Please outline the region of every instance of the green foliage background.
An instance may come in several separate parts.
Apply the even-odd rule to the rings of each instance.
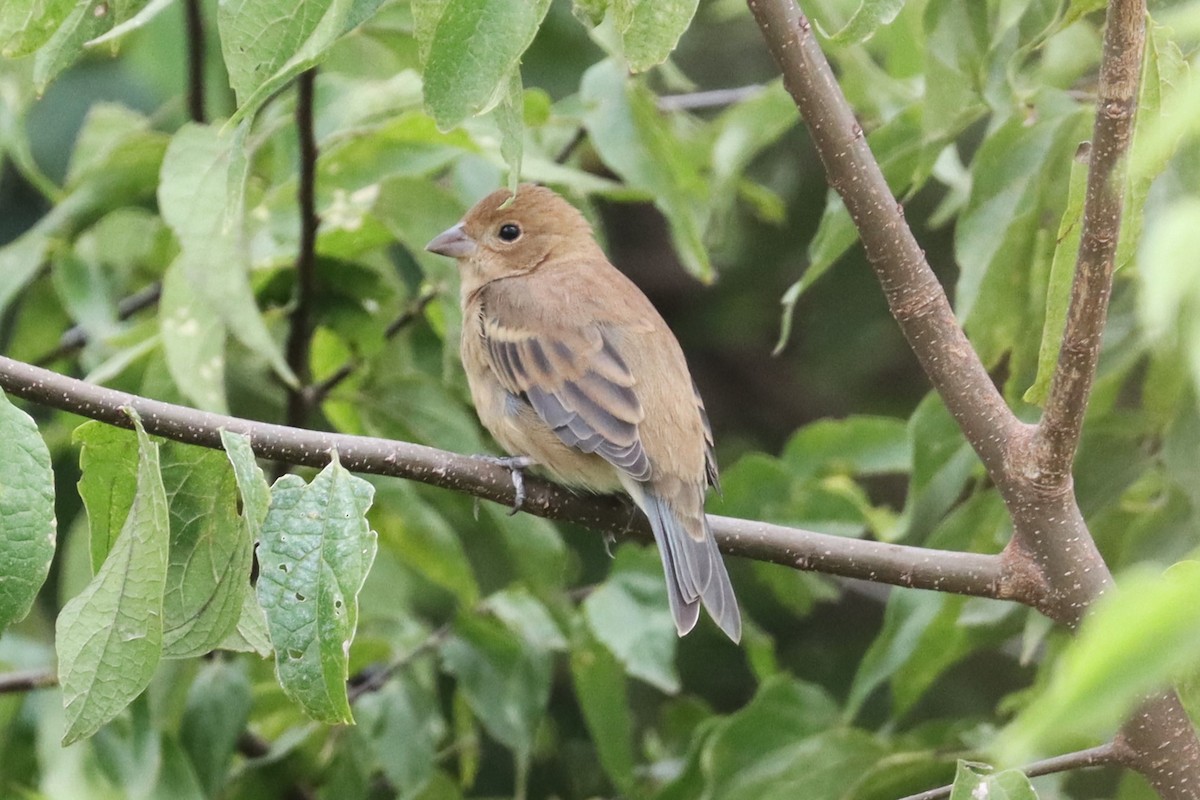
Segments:
[[[982,782],[997,796],[1034,797],[1023,776],[956,765],[959,758],[1009,761],[1103,742],[1142,691],[1170,678],[1194,685],[1197,615],[1193,562],[1200,512],[1198,200],[1198,92],[1187,67],[1200,32],[1200,3],[1154,3],[1111,321],[1075,476],[1079,500],[1109,565],[1131,573],[1129,591],[1073,644],[1032,611],[996,601],[844,583],[767,564],[730,560],[748,624],[739,648],[705,625],[681,642],[674,637],[655,554],[623,544],[610,560],[602,537],[415,484],[353,477],[336,465],[268,487],[245,442],[227,438],[228,458],[42,410],[0,406],[0,576],[0,662],[6,670],[56,668],[62,688],[0,697],[0,795],[35,797],[417,797],[897,798],[957,778],[963,798]],[[356,370],[323,401],[313,425],[475,453],[492,448],[473,417],[457,361],[458,305],[454,265],[421,249],[481,195],[519,175],[558,188],[587,211],[613,260],[646,290],[682,340],[715,425],[726,493],[709,510],[839,534],[950,549],[997,553],[1011,531],[1003,505],[898,333],[747,10],[735,1],[233,0],[203,3],[207,123],[188,120],[183,90],[187,62],[181,2],[29,0],[0,7],[0,342],[4,353],[138,394],[250,418],[281,421],[292,372],[283,356],[300,230],[294,78],[316,64],[317,285],[311,371],[318,382],[349,361]],[[1036,420],[1065,312],[1086,174],[1076,152],[1090,133],[1103,11],[1097,0],[814,0],[804,4],[888,179],[984,361],[1021,417]],[[1041,798],[1151,797],[1136,775],[1104,770],[1036,780]],[[681,111],[663,97],[737,86],[761,86],[728,104]],[[161,280],[158,307],[121,319],[118,300]],[[89,337],[78,353],[55,354],[61,334],[77,324]],[[388,323],[432,291],[415,322],[388,338]],[[259,581],[250,588],[250,541],[258,541]]]

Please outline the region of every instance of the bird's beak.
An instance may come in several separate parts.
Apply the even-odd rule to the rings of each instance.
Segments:
[[[477,247],[476,242],[466,234],[461,223],[448,229],[431,240],[426,246],[427,251],[449,257],[458,258],[465,258],[474,254]]]

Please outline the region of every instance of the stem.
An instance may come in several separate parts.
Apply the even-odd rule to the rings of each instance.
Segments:
[[[158,302],[161,296],[161,282],[156,282],[118,301],[117,310],[118,319],[124,321],[139,311],[154,305]],[[56,348],[35,361],[40,367],[58,360],[85,346],[89,340],[88,332],[81,326],[75,325],[63,333]]]
[[[26,692],[38,689],[57,686],[58,681],[56,672],[52,669],[40,669],[15,672],[0,675],[0,695],[4,694]]]
[[[1112,285],[1114,263],[1121,225],[1127,157],[1132,139],[1144,45],[1146,0],[1115,0],[1109,3],[1080,241],[1061,349],[1034,445],[1035,480],[1047,488],[1068,484],[1099,356]]]
[[[221,429],[247,435],[258,457],[319,468],[328,463],[331,451],[336,450],[343,466],[354,471],[411,479],[511,506],[515,495],[509,470],[490,461],[406,442],[306,430],[226,416],[152,400],[91,384],[0,356],[0,388],[24,399],[128,429],[132,424],[124,409],[135,408],[149,433],[182,442],[220,450]],[[723,551],[793,567],[902,586],[1029,602],[1037,596],[1038,583],[1022,571],[1024,562],[1003,556],[960,553],[846,538],[761,522],[710,515],[713,532]],[[635,516],[629,503],[614,496],[579,496],[547,481],[527,475],[525,511],[543,517],[574,522],[600,531],[629,532],[647,541],[651,537],[648,523],[641,514]]]
[[[315,165],[318,156],[313,123],[313,98],[316,69],[311,69],[301,74],[297,81],[298,93],[295,114],[295,121],[299,142],[299,173],[297,201],[300,213],[300,240],[295,264],[296,276],[296,298],[290,321],[290,329],[286,349],[287,363],[297,377],[298,387],[289,390],[286,420],[292,426],[302,426],[306,423],[311,406],[308,391],[311,380],[310,359],[312,313],[315,291],[315,257],[316,235],[319,222],[315,208]]]
[[[681,94],[659,96],[656,102],[659,110],[666,112],[685,110],[697,110],[722,107],[735,104],[755,96],[763,91],[765,87],[759,84],[738,87]]]
[[[202,123],[206,120],[204,71],[205,63],[205,43],[203,21],[199,0],[186,0],[184,7],[186,23],[188,78],[187,93],[189,116],[193,122]]]
[[[1030,764],[1019,769],[1030,778],[1077,769],[1120,763],[1123,755],[1119,747],[1111,742],[1096,747],[1050,758]],[[903,798],[901,800],[943,800],[951,796],[953,785],[948,785]]]

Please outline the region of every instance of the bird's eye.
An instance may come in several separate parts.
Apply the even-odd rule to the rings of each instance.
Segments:
[[[511,223],[505,223],[499,229],[498,234],[500,239],[506,242],[512,242],[518,239],[521,235],[521,230],[518,225]]]

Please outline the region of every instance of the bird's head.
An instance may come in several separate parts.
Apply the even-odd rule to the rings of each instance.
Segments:
[[[530,184],[521,184],[515,196],[507,189],[496,190],[472,207],[459,223],[440,234],[426,245],[428,251],[458,259],[465,287],[477,287],[497,279],[532,272],[553,257],[592,254],[597,248],[590,226],[578,210],[551,189]]]

